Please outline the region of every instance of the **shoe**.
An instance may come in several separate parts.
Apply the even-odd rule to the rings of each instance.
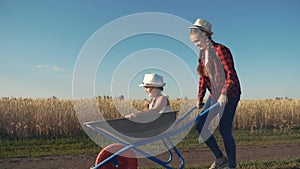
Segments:
[[[215,160],[214,164],[213,162],[209,169],[222,169],[227,166],[227,161],[228,161],[226,157],[224,156],[220,158]]]
[[[226,168],[222,168],[225,169],[236,169],[236,168],[224,167]]]

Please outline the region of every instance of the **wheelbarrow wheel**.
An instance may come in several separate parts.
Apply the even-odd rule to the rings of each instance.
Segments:
[[[135,156],[134,152],[130,150],[126,150],[126,151],[116,156],[116,158],[118,166],[115,166],[114,161],[114,160],[108,162],[99,168],[100,169],[137,169],[138,163],[137,157],[136,159]],[[96,165],[108,158],[113,154],[125,147],[124,146],[120,144],[116,143],[108,146],[101,150],[96,159],[95,163]]]

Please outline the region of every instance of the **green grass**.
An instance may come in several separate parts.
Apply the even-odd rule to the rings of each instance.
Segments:
[[[88,138],[79,138],[75,139],[54,139],[48,140],[44,139],[22,140],[1,140],[0,147],[0,158],[19,157],[27,157],[29,156],[34,157],[43,156],[58,155],[77,154],[94,153],[99,151],[100,147],[93,142]]]
[[[97,153],[102,149],[87,137],[80,137],[82,138],[69,139],[64,138],[58,139],[43,139],[21,140],[12,140],[0,139],[0,158],[21,157],[26,157],[31,156],[31,157],[59,155],[65,155],[95,153]],[[295,130],[277,131],[275,132],[271,130],[259,130],[251,132],[249,131],[235,130],[234,134],[237,146],[260,145],[272,144],[289,143],[300,143],[300,130]],[[205,146],[205,144],[199,144],[198,140],[198,136],[197,132],[192,131],[178,144],[177,148],[191,148],[201,146]],[[219,133],[215,131],[215,135],[219,143],[222,144],[221,138]]]
[[[279,131],[267,130],[257,130],[253,131],[241,130],[237,130],[233,131],[233,134],[236,141],[237,146],[241,146],[262,145],[270,144],[291,143],[300,143],[300,130],[294,130],[290,129],[292,130]],[[198,140],[199,134],[195,131],[193,131],[188,134],[178,145],[179,148],[193,148],[199,146],[199,144]],[[217,130],[214,134],[219,144],[222,145],[222,139],[218,131]],[[201,144],[200,146],[205,146],[205,144]]]
[[[295,159],[277,160],[271,160],[255,161],[240,163],[239,166],[240,169],[299,169],[300,167],[300,158],[293,158]]]

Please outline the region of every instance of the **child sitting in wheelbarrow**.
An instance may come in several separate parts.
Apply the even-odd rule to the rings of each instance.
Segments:
[[[170,103],[168,98],[162,94],[163,89],[164,91],[164,86],[167,84],[163,82],[163,77],[157,74],[153,73],[149,74],[145,74],[144,76],[143,83],[138,86],[143,87],[145,88],[145,92],[148,94],[151,99],[149,104],[148,106],[148,110],[135,112],[125,116],[127,118],[133,118],[142,115],[147,114],[158,113],[167,112],[171,111],[171,108]]]

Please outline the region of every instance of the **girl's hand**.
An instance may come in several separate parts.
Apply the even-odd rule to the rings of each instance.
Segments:
[[[201,109],[204,105],[205,104],[199,101],[197,101],[196,105],[198,109]]]
[[[221,95],[220,96],[218,100],[219,105],[220,103],[220,106],[225,106],[227,104],[228,100],[227,96],[223,94]]]

